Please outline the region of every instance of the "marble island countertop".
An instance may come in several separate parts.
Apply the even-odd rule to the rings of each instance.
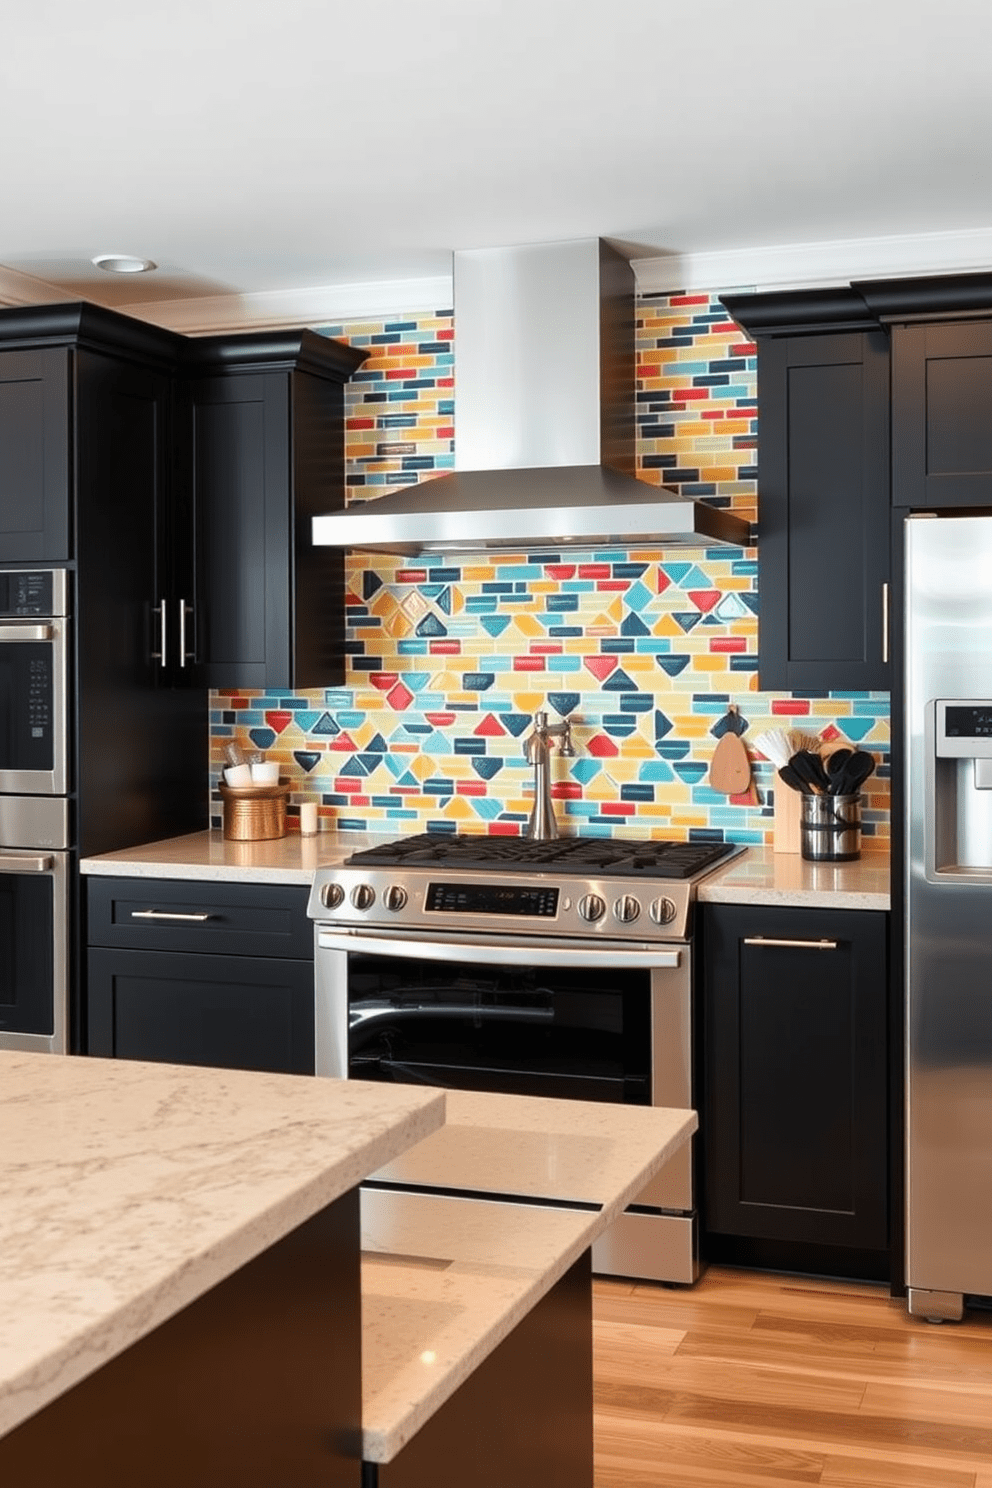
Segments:
[[[382,834],[324,831],[310,837],[293,832],[280,839],[252,842],[227,840],[217,831],[206,831],[83,859],[80,867],[84,874],[124,877],[156,877],[188,880],[311,885],[316,869],[333,866],[361,848],[398,837],[397,831]],[[847,863],[809,863],[798,854],[778,853],[767,847],[749,847],[747,852],[701,881],[698,896],[701,902],[888,910],[890,902],[890,865],[887,851],[865,850],[860,859]]]
[[[369,1461],[389,1461],[551,1288],[697,1128],[696,1114],[686,1111],[449,1090],[446,1125],[376,1172],[362,1190],[363,1456]]]
[[[0,1051],[0,1437],[360,1182],[368,1173],[443,1123],[445,1092],[410,1087],[86,1058]]]

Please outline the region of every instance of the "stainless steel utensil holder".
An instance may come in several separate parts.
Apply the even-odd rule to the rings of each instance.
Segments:
[[[860,857],[861,839],[861,794],[839,795],[804,793],[801,798],[800,844],[802,858],[812,861],[850,861]]]

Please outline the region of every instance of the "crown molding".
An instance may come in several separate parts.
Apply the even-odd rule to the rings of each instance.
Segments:
[[[963,231],[798,243],[681,255],[672,253],[633,261],[639,293],[716,292],[779,290],[817,286],[846,286],[853,280],[988,269],[992,264],[992,228]]]

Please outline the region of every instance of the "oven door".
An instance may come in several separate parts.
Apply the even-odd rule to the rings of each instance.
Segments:
[[[691,983],[688,945],[596,944],[552,938],[345,931],[316,927],[316,1073],[535,1095],[686,1107],[691,1105]]]
[[[0,1048],[64,1054],[67,1046],[67,982],[68,853],[2,849],[0,853]]]
[[[57,618],[37,621],[0,620],[0,793],[64,795],[68,787],[66,709],[67,668],[66,661],[66,620]]]

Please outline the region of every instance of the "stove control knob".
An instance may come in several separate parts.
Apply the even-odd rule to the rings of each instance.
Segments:
[[[578,906],[579,913],[583,920],[594,923],[602,918],[606,910],[606,904],[602,897],[596,894],[591,893],[583,896],[580,900]]]
[[[351,903],[357,910],[364,910],[370,908],[375,901],[375,892],[371,885],[364,883],[359,883],[353,890],[351,896]]]
[[[669,924],[675,917],[677,912],[676,907],[672,899],[666,896],[661,896],[654,900],[651,905],[650,912],[652,920],[659,925]]]
[[[634,895],[626,894],[618,898],[614,905],[614,914],[616,919],[623,924],[634,923],[638,918],[642,909],[638,900]]]
[[[338,882],[327,882],[321,886],[319,897],[323,907],[330,910],[337,908],[344,900],[344,890]]]
[[[407,891],[399,885],[391,885],[384,891],[383,902],[386,909],[392,912],[399,912],[405,907],[408,898]]]

